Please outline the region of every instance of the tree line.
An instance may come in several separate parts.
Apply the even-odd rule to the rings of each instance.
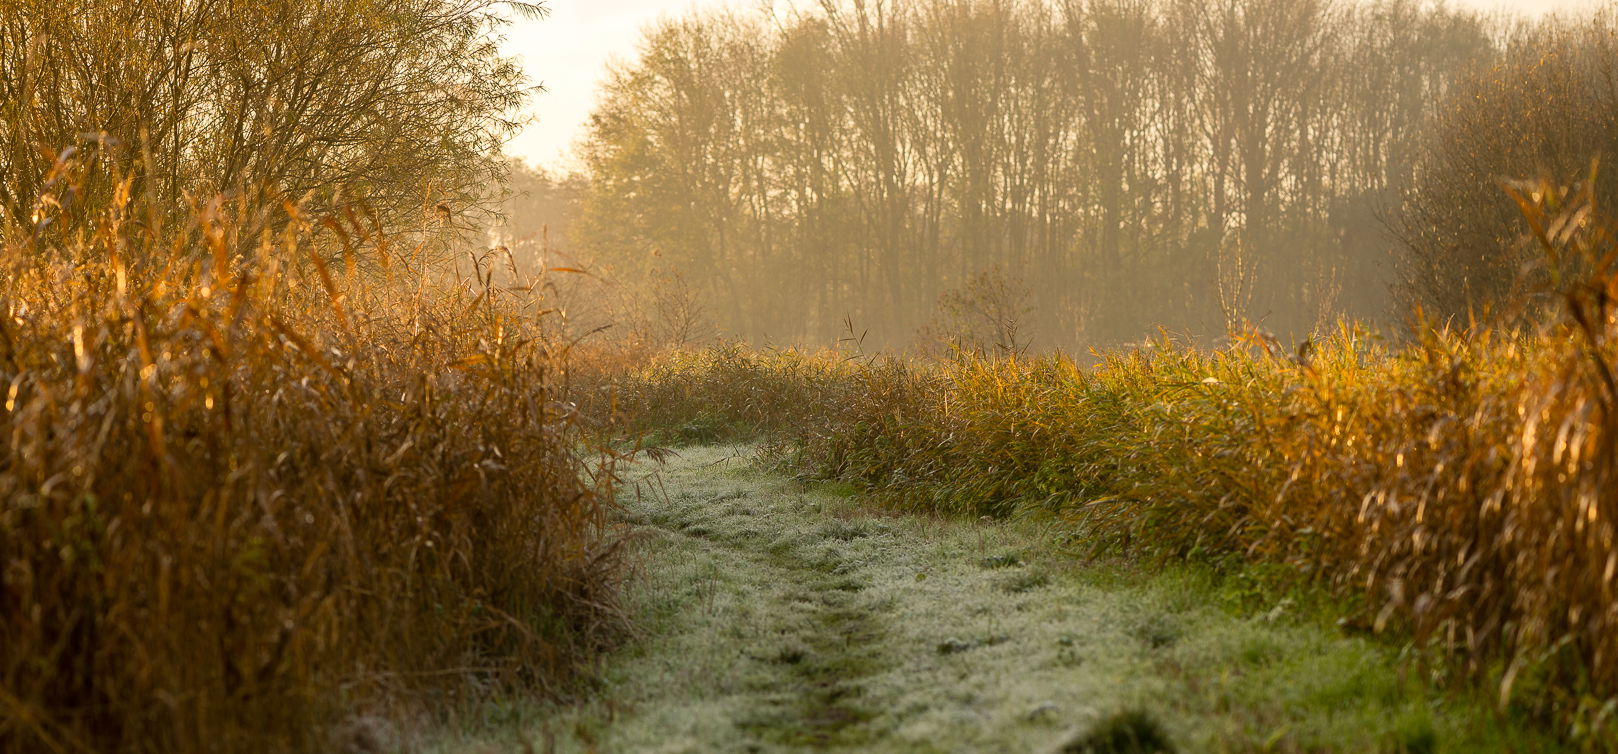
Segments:
[[[1278,332],[1301,333],[1335,316],[1386,317],[1395,267],[1382,219],[1418,181],[1432,113],[1462,74],[1498,56],[1500,29],[1486,17],[1416,0],[828,0],[782,13],[706,12],[660,23],[647,29],[638,58],[615,69],[605,87],[581,154],[590,184],[572,239],[620,280],[688,280],[721,330],[756,341],[829,341],[853,326],[885,345],[903,345],[953,302],[1007,290],[1024,309],[1038,345],[1074,347],[1138,339],[1159,324],[1197,336],[1213,336],[1246,319]]]

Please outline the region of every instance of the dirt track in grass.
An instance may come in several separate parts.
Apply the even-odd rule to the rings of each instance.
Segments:
[[[448,752],[503,751],[514,745],[541,751],[662,752],[752,752],[814,750],[922,752],[1154,751],[1410,751],[1547,750],[1551,745],[1495,720],[1477,704],[1426,690],[1402,674],[1388,647],[1294,615],[1287,601],[1236,610],[1230,588],[1183,570],[1149,573],[1123,566],[1086,563],[1061,548],[1062,533],[1049,526],[891,515],[825,487],[812,487],[757,469],[746,448],[684,448],[661,469],[646,464],[631,474],[622,524],[636,540],[636,566],[626,603],[640,625],[638,636],[608,659],[598,695],[572,706],[501,705],[482,722],[430,748]]]

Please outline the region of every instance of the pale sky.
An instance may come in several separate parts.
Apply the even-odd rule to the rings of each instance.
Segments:
[[[726,6],[718,0],[546,0],[551,14],[541,20],[518,20],[506,29],[506,51],[520,59],[530,78],[547,89],[531,98],[530,113],[536,120],[507,146],[507,152],[531,163],[549,166],[563,166],[574,141],[581,136],[595,101],[596,90],[611,60],[633,60],[643,27],[663,17],[679,17],[694,8]]]
[[[507,152],[534,164],[556,167],[572,165],[567,156],[574,142],[581,136],[595,100],[595,92],[611,59],[630,60],[635,55],[642,28],[664,16],[677,17],[694,8],[721,7],[757,7],[757,0],[727,3],[723,0],[548,0],[550,16],[536,21],[519,20],[507,29],[506,50],[521,59],[532,80],[543,84],[547,90],[534,96],[528,108],[535,121],[507,146]],[[1531,14],[1590,5],[1598,0],[1453,0],[1459,5],[1490,9],[1506,9]]]

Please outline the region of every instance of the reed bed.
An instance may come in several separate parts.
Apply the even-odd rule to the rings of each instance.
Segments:
[[[574,412],[555,380],[561,361],[534,300],[490,285],[486,259],[472,278],[447,277],[430,261],[428,238],[391,239],[359,212],[312,218],[291,203],[273,211],[222,198],[194,201],[188,210],[150,205],[129,180],[95,204],[74,191],[96,163],[66,153],[58,160],[33,217],[0,226],[0,751],[190,752],[375,750],[397,742],[399,715],[453,708],[498,688],[557,688],[583,664],[614,624],[615,547],[604,520],[611,507],[610,465],[585,458]]]
[[[968,354],[934,365],[890,359],[810,365],[720,351],[645,372],[676,413],[650,417],[665,424],[702,412],[789,439],[782,455],[808,474],[855,483],[897,508],[971,515],[1038,516],[1070,529],[1092,549],[1121,550],[1152,557],[1277,564],[1337,591],[1363,618],[1348,623],[1391,632],[1449,659],[1438,668],[1495,686],[1503,708],[1528,709],[1597,751],[1618,742],[1613,719],[1618,707],[1618,324],[1618,245],[1595,209],[1591,191],[1544,185],[1513,190],[1557,289],[1538,302],[1551,323],[1530,331],[1422,327],[1411,342],[1392,344],[1350,324],[1292,350],[1257,332],[1239,334],[1223,349],[1208,352],[1162,338],[1137,350],[1102,355],[1098,366],[1082,368],[1063,356],[991,360]],[[805,391],[778,387],[815,370],[841,386]]]
[[[589,397],[584,413],[610,423],[597,430],[624,436],[641,436],[655,445],[746,440],[782,440],[813,433],[812,421],[830,417],[867,394],[858,383],[866,372],[854,358],[831,351],[805,351],[793,349],[754,351],[738,343],[723,343],[716,346],[612,357],[594,353],[587,361],[581,382],[589,387],[580,392]]]

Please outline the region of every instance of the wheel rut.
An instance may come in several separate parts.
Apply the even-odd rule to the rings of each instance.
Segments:
[[[644,467],[640,495],[630,485],[617,526],[632,540],[636,566],[626,584],[624,608],[637,619],[638,632],[603,663],[597,692],[571,704],[496,709],[501,725],[468,741],[425,750],[431,754],[480,754],[491,751],[731,753],[803,751],[1002,754],[1071,751],[1501,751],[1487,717],[1405,682],[1392,654],[1327,626],[1290,621],[1285,603],[1238,615],[1219,607],[1219,589],[1190,572],[1120,570],[1078,560],[1062,550],[1062,533],[1040,525],[885,514],[835,488],[810,487],[757,468],[747,448],[685,448],[665,466]],[[1514,742],[1515,751],[1555,750],[1527,739]]]
[[[762,672],[753,686],[768,702],[733,721],[739,729],[762,744],[816,748],[855,746],[870,739],[866,725],[877,715],[881,702],[864,681],[890,667],[890,659],[880,651],[890,618],[883,603],[868,596],[860,565],[841,554],[839,547],[869,533],[857,523],[835,522],[811,531],[807,537],[783,538],[768,527],[745,526],[734,519],[757,516],[756,509],[739,496],[734,504],[720,507],[719,519],[700,530],[713,544],[730,551],[735,561],[756,560],[756,571],[769,574],[772,590],[759,590],[767,604],[762,611],[772,617],[748,657]],[[712,531],[732,532],[715,540]]]

